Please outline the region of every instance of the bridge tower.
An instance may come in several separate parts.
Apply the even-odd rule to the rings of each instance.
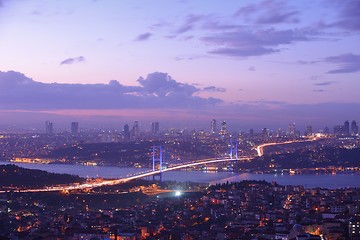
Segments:
[[[230,159],[233,159],[234,156],[237,161],[238,159],[238,141],[233,139],[230,139],[230,145],[229,143],[230,150],[229,155]]]
[[[159,162],[159,166],[160,174],[159,172],[160,181],[162,181],[162,172],[163,168],[162,167],[163,163],[162,146],[153,146],[152,152],[153,170],[153,171],[157,170],[155,168],[156,162]],[[155,180],[155,175],[153,175],[153,180]]]

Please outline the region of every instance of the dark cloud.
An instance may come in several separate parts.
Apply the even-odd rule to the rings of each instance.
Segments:
[[[338,20],[332,24],[334,26],[353,31],[360,31],[360,1],[358,0],[338,0],[332,2],[338,10],[340,8],[340,12]]]
[[[298,60],[297,63],[303,65],[310,65],[320,62],[318,61],[308,61]]]
[[[226,92],[226,89],[224,88],[212,86],[208,86],[210,87],[205,87],[204,86],[203,91],[212,92]]]
[[[146,32],[148,33],[144,33],[139,35],[135,38],[135,41],[144,41],[149,40],[152,35],[152,33]]]
[[[280,51],[279,47],[280,45],[289,44],[300,41],[308,41],[312,39],[306,33],[300,30],[276,30],[271,28],[269,29],[259,30],[255,31],[246,29],[239,29],[235,31],[220,33],[205,37],[201,39],[206,43],[218,46],[221,46],[213,50],[209,51],[209,53],[232,56],[239,57],[243,57],[263,55],[278,52]]]
[[[291,11],[293,12],[278,13],[272,12],[268,12],[268,14],[261,17],[257,20],[257,23],[264,24],[287,23],[288,22],[295,23],[299,21],[298,19],[293,16],[295,16],[299,13],[296,11]]]
[[[79,56],[79,57],[70,58],[66,59],[61,62],[60,61],[60,65],[69,65],[74,63],[83,62],[85,61],[85,58],[83,56]]]
[[[181,34],[187,32],[191,30],[195,27],[195,24],[203,19],[204,19],[205,16],[201,15],[190,14],[186,16],[185,20],[183,25],[179,27],[176,31],[177,34]]]
[[[360,70],[360,56],[359,54],[355,54],[347,53],[349,54],[344,54],[336,56],[331,56],[324,59],[324,62],[326,62],[337,65],[338,68],[333,70],[328,71],[327,73],[330,74],[346,73],[359,72]]]
[[[324,92],[326,90],[320,89],[314,89],[313,92]]]
[[[148,108],[165,108],[190,109],[202,107],[212,106],[223,101],[213,98],[204,98],[193,95],[203,90],[192,85],[181,83],[174,80],[168,74],[157,72],[150,74],[145,78],[139,78],[140,86],[125,86],[115,80],[111,80],[108,84],[73,84],[43,83],[35,81],[18,72],[11,71],[7,72],[0,72],[0,100],[1,104],[0,109],[46,110],[53,109],[116,109],[133,108],[137,109]]]
[[[336,82],[331,81],[327,81],[325,82],[315,83],[312,85],[319,86],[328,86]]]
[[[295,23],[299,22],[298,15],[298,11],[292,9],[287,5],[287,1],[266,0],[256,4],[250,4],[240,8],[234,15],[238,17],[241,17],[250,22],[257,24],[270,24],[291,23]]]
[[[250,71],[256,71],[255,67],[253,66],[252,66],[247,69]]]

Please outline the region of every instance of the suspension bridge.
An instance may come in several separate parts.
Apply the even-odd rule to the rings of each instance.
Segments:
[[[142,178],[160,176],[160,180],[161,182],[163,172],[178,170],[185,168],[194,167],[200,165],[217,163],[233,161],[250,161],[255,157],[238,157],[238,142],[234,140],[230,140],[228,156],[221,158],[213,158],[203,159],[185,163],[170,166],[166,168],[163,168],[163,155],[161,146],[154,146],[152,150],[152,169],[146,172],[137,173],[130,176],[125,177],[112,180],[103,179],[103,180],[87,182],[81,184],[77,183],[66,185],[46,187],[42,188],[34,189],[23,189],[11,190],[17,192],[43,192],[66,191],[79,190],[90,189],[98,187],[107,186],[111,186]],[[253,148],[258,152],[258,156],[263,156],[263,147],[281,144],[287,144],[296,142],[298,141],[286,141],[288,142],[274,143],[265,143]],[[0,191],[1,194],[7,191]],[[312,139],[309,141],[313,141],[317,139]],[[160,166],[157,169],[156,166]]]

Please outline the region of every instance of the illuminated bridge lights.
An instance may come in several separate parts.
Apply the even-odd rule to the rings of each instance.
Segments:
[[[211,158],[193,161],[193,162],[175,165],[171,167],[153,171],[147,171],[135,174],[131,176],[126,177],[113,180],[102,180],[97,182],[93,182],[89,183],[89,182],[82,184],[76,183],[69,185],[64,186],[60,186],[46,187],[37,189],[33,189],[11,190],[18,192],[43,192],[62,191],[77,190],[90,189],[103,186],[110,186],[115,185],[133,180],[138,179],[158,174],[164,172],[176,170],[200,165],[204,164],[224,162],[231,161],[249,161],[253,159],[253,157],[239,157],[238,159],[234,158],[235,159],[227,158]],[[290,141],[278,143],[267,143],[260,145],[255,148],[257,151],[259,156],[263,156],[263,148],[267,146],[287,144],[297,142],[314,141],[319,139],[319,135],[315,137],[308,140],[298,141]],[[7,191],[0,191],[1,194]]]

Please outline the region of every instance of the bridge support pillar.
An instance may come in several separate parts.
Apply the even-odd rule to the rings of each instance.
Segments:
[[[162,147],[160,146],[153,146],[152,152],[153,170],[154,172],[156,169],[156,163],[159,162],[159,169],[160,173],[158,174],[157,174],[159,177],[159,181],[162,181],[162,173],[163,167],[162,169],[163,162]],[[155,177],[156,175],[153,175],[153,180],[155,180]]]
[[[235,157],[236,160],[238,160],[238,141],[236,140],[231,139],[230,142],[230,146],[229,144],[230,150],[229,156],[231,160],[232,159]]]

